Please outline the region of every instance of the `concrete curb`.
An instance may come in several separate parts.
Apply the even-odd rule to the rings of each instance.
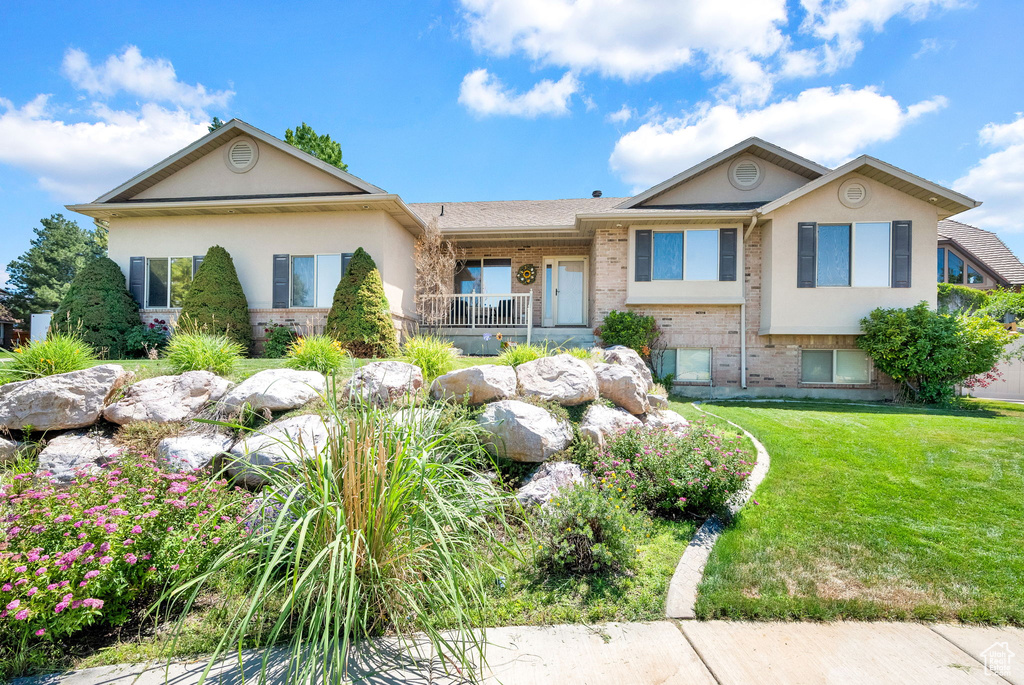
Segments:
[[[696,618],[695,607],[698,587],[703,577],[703,573],[713,547],[724,528],[724,522],[719,516],[712,516],[700,527],[682,555],[671,580],[667,596],[665,613],[667,618],[674,619],[691,620]],[[756,448],[757,462],[742,490],[734,495],[728,505],[729,517],[734,516],[750,499],[767,474],[770,466],[770,457],[764,445],[747,430],[733,422],[700,408],[699,403],[695,402],[691,405],[703,413],[722,420],[741,431],[750,439]]]

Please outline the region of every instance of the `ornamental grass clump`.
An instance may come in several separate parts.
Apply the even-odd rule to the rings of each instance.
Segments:
[[[503,349],[495,361],[496,364],[516,367],[521,364],[548,356],[549,352],[545,346],[521,343],[520,344],[512,343]]]
[[[224,334],[214,334],[199,332],[179,331],[172,336],[166,348],[166,358],[175,373],[179,374],[187,371],[206,370],[222,376],[230,374],[236,364],[242,357],[245,350],[240,344],[234,342]]]
[[[80,474],[69,487],[57,487],[46,478],[29,473],[17,474],[0,491],[0,599],[0,663],[19,672],[30,654],[49,649],[60,650],[60,640],[91,626],[118,626],[157,595],[166,582],[201,571],[220,546],[243,535],[242,516],[250,500],[248,493],[229,489],[225,481],[212,480],[207,472],[174,473],[163,470],[152,457],[125,456],[97,474]]]
[[[622,489],[638,507],[663,515],[683,513],[703,518],[716,512],[740,489],[756,463],[756,456],[745,447],[739,435],[729,438],[718,435],[703,419],[692,423],[685,435],[680,436],[665,428],[633,427],[609,439],[606,448],[597,455],[592,466],[593,472],[604,486]]]
[[[328,335],[318,334],[297,338],[288,348],[285,365],[291,369],[317,371],[327,376],[335,374],[340,370],[343,364],[349,357],[348,352],[342,347],[341,343]]]
[[[328,436],[318,449],[300,440],[281,441],[279,449],[288,456],[289,469],[254,467],[266,481],[264,492],[270,509],[280,514],[253,527],[254,534],[225,548],[209,569],[173,589],[167,598],[188,605],[238,559],[248,560],[251,586],[246,602],[227,619],[222,638],[210,657],[209,667],[245,644],[256,647],[287,644],[284,683],[342,683],[350,647],[361,639],[389,633],[403,645],[426,638],[447,666],[465,676],[474,670],[473,657],[486,641],[475,620],[486,596],[488,559],[498,556],[501,547],[495,530],[503,530],[502,512],[508,496],[475,477],[472,459],[487,457],[481,444],[457,443],[439,428],[432,412],[413,411],[400,422],[383,409],[339,406],[332,387],[323,399]],[[261,621],[270,621],[256,645],[244,641]],[[373,650],[385,645],[370,640],[364,645]]]
[[[428,384],[436,378],[447,373],[453,369],[456,353],[454,346],[451,342],[431,335],[412,336],[402,345],[402,352],[407,361],[419,367],[423,373],[424,381]]]
[[[0,364],[0,382],[4,383],[30,379],[81,370],[94,365],[97,361],[95,350],[87,343],[75,334],[53,332],[44,340],[33,342],[15,349],[13,353],[6,355],[9,360]]]

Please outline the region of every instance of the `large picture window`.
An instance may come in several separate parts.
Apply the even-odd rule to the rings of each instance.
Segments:
[[[292,307],[329,308],[332,304],[334,294],[351,257],[351,253],[316,255],[292,256],[290,263],[290,301]]]
[[[455,273],[455,294],[510,294],[512,287],[512,270],[511,259],[471,259],[463,261]]]
[[[803,350],[801,354],[801,382],[805,383],[828,384],[867,384],[870,380],[870,367],[868,358],[865,352],[861,350]]]
[[[146,308],[181,308],[191,285],[193,277],[193,257],[147,258],[146,297]]]
[[[823,287],[889,287],[891,283],[892,255],[891,223],[887,222],[860,222],[852,224],[819,224],[817,233],[816,286]]]
[[[719,256],[720,238],[718,229],[693,229],[684,231],[666,232],[657,231],[653,233],[652,249],[652,271],[651,275],[653,280],[719,280]]]

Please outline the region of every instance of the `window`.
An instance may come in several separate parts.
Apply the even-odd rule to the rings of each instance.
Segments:
[[[889,287],[891,283],[892,255],[891,226],[889,222],[860,222],[853,224],[819,224],[817,236],[817,287]]]
[[[827,286],[850,286],[850,241],[851,227],[847,225],[832,225],[822,224],[818,226],[817,255],[817,283],[818,287]]]
[[[870,374],[868,358],[865,352],[861,350],[803,350],[801,356],[801,382],[806,383],[829,384],[864,384],[870,382]]]
[[[334,294],[351,257],[351,253],[337,254],[294,256],[290,257],[290,302],[292,307],[329,308],[332,304]]]
[[[147,258],[146,308],[180,308],[191,285],[193,277],[193,257],[175,257],[171,258]]]
[[[937,253],[937,282],[941,283],[945,282],[945,254],[946,252],[944,248],[938,248]]]
[[[971,265],[967,265],[966,269],[967,283],[970,284],[980,284],[984,283],[984,279],[982,275]]]
[[[511,293],[512,285],[512,274],[511,259],[472,259],[464,261],[455,273],[455,294],[461,294],[506,294]]]
[[[937,259],[937,279],[939,283],[945,282],[956,284],[984,284],[985,280],[983,275],[980,271],[953,252],[942,248],[938,248]]]
[[[695,229],[686,231],[668,232],[653,232],[652,280],[719,280],[719,231],[715,229]]]
[[[699,382],[711,382],[711,348],[678,348],[676,352],[675,377],[676,381]]]
[[[948,252],[947,259],[947,283],[963,284],[964,280],[964,261],[958,256],[951,252]]]

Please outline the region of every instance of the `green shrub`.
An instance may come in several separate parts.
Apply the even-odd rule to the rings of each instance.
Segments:
[[[678,436],[669,430],[644,427],[631,428],[608,440],[605,450],[599,453],[590,467],[597,478],[608,487],[623,490],[638,507],[664,515],[682,512],[703,518],[719,510],[742,485],[756,462],[756,457],[744,447],[740,436],[725,440],[701,419],[693,423],[684,436]]]
[[[30,343],[17,349],[9,355],[9,360],[0,364],[0,382],[10,382],[24,380],[85,369],[95,364],[97,359],[94,349],[76,335],[64,333],[50,333],[46,339]]]
[[[989,295],[986,291],[957,284],[939,283],[937,287],[938,291],[938,310],[942,313],[974,312],[985,306]]]
[[[325,326],[325,333],[338,340],[353,356],[378,358],[397,356],[399,351],[389,304],[385,295],[381,276],[372,258],[362,248],[358,248],[352,257],[345,273],[338,284]]]
[[[988,373],[1006,353],[1005,347],[1014,337],[1000,323],[985,315],[947,315],[931,311],[923,301],[913,308],[903,309],[877,308],[860,322],[864,334],[857,339],[858,346],[870,356],[878,369],[900,384],[905,396],[917,402],[946,404],[955,400],[955,386],[974,376]]]
[[[1000,288],[988,292],[984,305],[979,309],[979,313],[990,316],[1000,321],[1024,321],[1024,293],[1006,289]]]
[[[521,343],[522,344],[511,343],[503,349],[495,361],[496,364],[502,365],[515,366],[544,357],[549,356],[549,350],[544,346]]]
[[[263,330],[267,336],[264,344],[263,355],[264,358],[282,358],[287,354],[289,346],[295,341],[297,336],[294,330],[288,326],[272,322]]]
[[[540,564],[556,572],[574,574],[603,573],[627,569],[634,564],[636,557],[636,541],[645,526],[643,518],[631,510],[628,500],[615,490],[599,486],[578,485],[561,491],[540,513],[537,527],[538,557]]]
[[[637,352],[646,361],[650,363],[651,353],[660,334],[654,317],[631,311],[622,312],[613,310],[606,315],[600,327],[595,330],[595,334],[600,337],[604,347],[622,345],[630,348]]]
[[[119,266],[108,257],[98,257],[87,262],[76,274],[52,319],[51,330],[76,335],[108,359],[120,359],[127,356],[126,337],[130,330],[140,325],[139,307],[127,289],[124,275]]]
[[[244,350],[241,345],[233,341],[223,334],[216,334],[192,332],[177,332],[171,337],[166,350],[166,358],[175,373],[198,370],[206,370],[222,376],[229,375],[235,364],[243,355]]]
[[[30,653],[92,626],[94,631],[123,624],[142,601],[151,600],[168,581],[186,580],[201,570],[222,545],[234,544],[244,532],[240,522],[251,496],[227,489],[225,481],[211,481],[208,473],[174,473],[161,471],[153,458],[126,456],[98,475],[82,475],[69,487],[58,486],[29,472],[19,475],[0,494],[0,520],[18,522],[7,529],[4,551],[0,556],[0,573],[7,616],[0,631],[0,651],[26,661]]]
[[[417,366],[422,370],[425,382],[429,384],[432,380],[451,371],[454,366],[456,352],[453,344],[449,341],[430,335],[411,336],[402,346],[403,354],[408,362]]]
[[[141,324],[130,329],[125,338],[125,347],[127,355],[133,357],[149,357],[166,348],[170,332],[170,328],[166,320],[160,319],[154,319],[154,321],[147,324]]]
[[[179,323],[190,331],[226,335],[242,348],[244,355],[252,348],[252,330],[247,301],[231,257],[225,249],[219,246],[214,246],[209,249],[196,273],[183,303]]]
[[[313,370],[329,376],[337,373],[348,356],[341,343],[327,335],[318,334],[298,338],[289,346],[285,363],[288,368],[300,370]]]

